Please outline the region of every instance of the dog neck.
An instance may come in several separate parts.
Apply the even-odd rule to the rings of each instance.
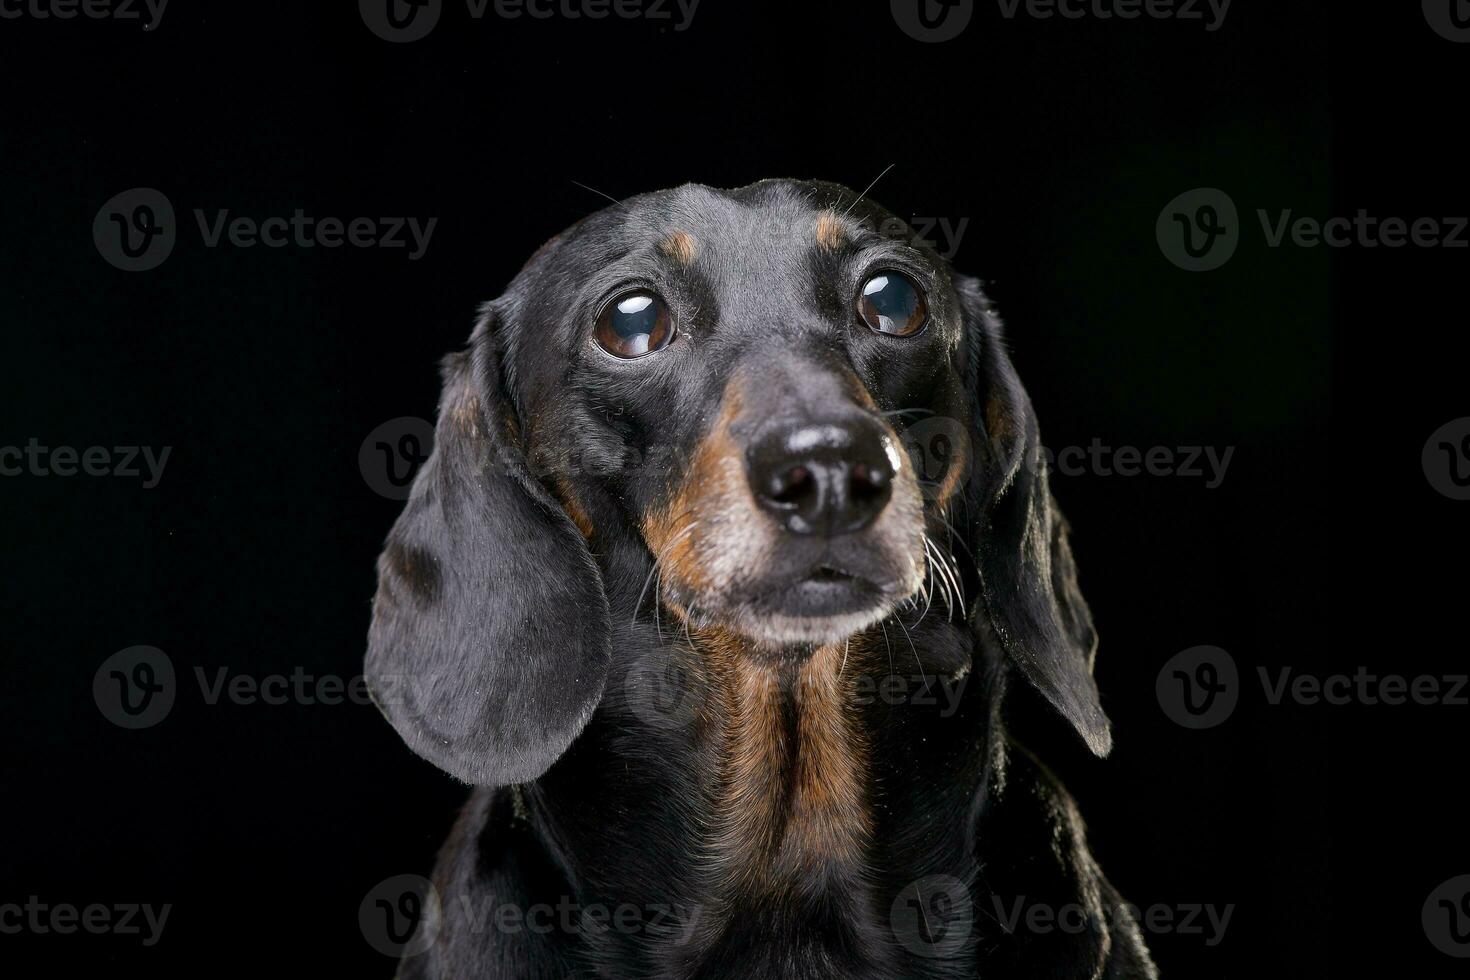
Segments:
[[[712,817],[705,845],[722,893],[755,898],[811,887],[826,878],[859,875],[872,832],[868,741],[862,725],[854,683],[865,648],[862,641],[821,647],[802,660],[772,661],[757,654],[736,637],[701,635],[696,641],[717,707],[708,735],[715,760]]]
[[[894,620],[845,642],[780,659],[724,630],[671,624],[679,614],[666,608],[665,633],[631,628],[621,646],[622,677],[579,749],[527,792],[532,824],[583,901],[678,908],[679,935],[644,952],[682,965],[674,973],[692,975],[718,962],[725,971],[701,975],[760,975],[748,959],[752,949],[785,949],[771,937],[802,943],[822,935],[825,967],[810,975],[871,978],[897,973],[860,968],[859,960],[888,955],[878,890],[883,880],[916,881],[941,851],[947,868],[964,861],[965,819],[984,778],[988,682],[960,698],[973,661],[965,626],[933,618],[921,626]],[[932,789],[919,820],[914,809],[919,784]],[[943,752],[920,752],[923,744],[948,747]]]

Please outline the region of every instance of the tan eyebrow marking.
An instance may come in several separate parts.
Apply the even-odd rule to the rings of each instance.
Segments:
[[[689,265],[695,257],[697,249],[696,241],[691,234],[681,230],[676,230],[665,237],[659,244],[659,250],[683,265]]]
[[[816,240],[823,247],[827,249],[836,249],[842,242],[844,235],[844,231],[839,217],[830,210],[820,213],[816,225]]]

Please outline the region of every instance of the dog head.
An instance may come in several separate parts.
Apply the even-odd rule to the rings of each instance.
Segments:
[[[660,607],[696,626],[731,633],[751,657],[800,659],[818,645],[844,641],[936,589],[951,603],[973,594],[976,622],[1101,755],[1111,742],[1090,671],[1095,640],[1060,518],[1051,499],[1030,404],[1002,347],[999,325],[976,281],[958,276],[890,214],[835,184],[768,181],[730,192],[694,186],[636,197],[584,220],[543,247],[481,316],[466,351],[448,358],[434,446],[381,558],[368,657],[368,680],[388,716],[414,749],[467,782],[497,784],[524,781],[542,773],[585,725],[601,696],[610,661],[610,617]],[[938,542],[956,538],[969,563],[955,562]]]

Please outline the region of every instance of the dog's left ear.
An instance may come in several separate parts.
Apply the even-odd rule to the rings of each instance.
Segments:
[[[582,731],[602,696],[610,660],[609,615],[600,575],[581,534],[532,473],[519,446],[518,421],[504,392],[493,305],[475,328],[468,350],[446,358],[433,452],[415,478],[411,494],[380,555],[365,675],[375,701],[412,749],[458,778],[477,786],[522,783],[540,776]]]
[[[1089,609],[1080,592],[1066,524],[1050,492],[1047,468],[1031,403],[1005,351],[1000,323],[976,279],[955,277],[966,329],[965,374],[971,413],[972,448],[976,456],[967,497],[982,595],[972,615],[984,618],[1012,662],[1075,729],[1098,757],[1112,750],[1111,732],[1091,670],[1097,642]]]

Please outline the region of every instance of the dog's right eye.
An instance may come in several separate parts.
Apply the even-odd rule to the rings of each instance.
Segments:
[[[673,340],[675,333],[672,317],[666,303],[654,293],[644,290],[619,295],[604,306],[596,321],[594,336],[599,346],[609,354],[624,359],[638,358],[661,350]]]

